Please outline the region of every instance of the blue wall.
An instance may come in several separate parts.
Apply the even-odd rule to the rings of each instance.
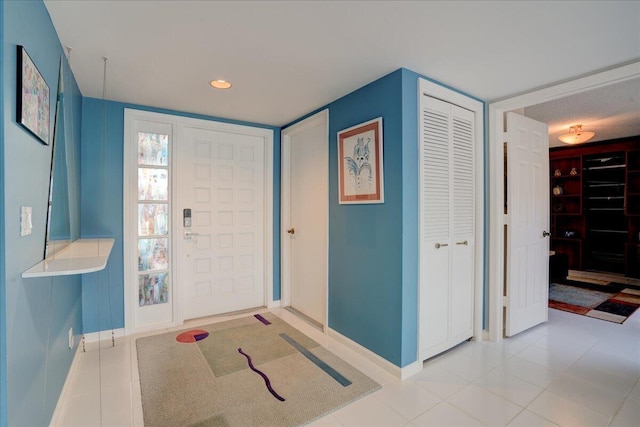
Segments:
[[[0,425],[21,426],[36,426],[48,425],[76,350],[67,348],[67,332],[70,326],[79,334],[81,328],[81,284],[79,276],[36,279],[22,279],[20,273],[43,259],[49,175],[52,147],[43,145],[16,123],[16,45],[23,45],[48,84],[51,92],[50,101],[51,122],[53,126],[60,60],[65,54],[42,1],[2,2],[3,13],[2,54],[3,127],[2,175],[2,257],[3,267],[0,288],[3,306],[1,315],[4,333],[1,353],[3,370],[0,387],[2,391]],[[33,231],[30,236],[20,237],[19,215],[21,206],[31,206],[33,210]],[[73,151],[79,153],[81,110],[78,102],[74,112],[75,129],[66,129],[75,135]],[[81,96],[73,80],[69,88],[77,99]],[[71,75],[65,58],[64,64],[67,74]],[[73,188],[80,188],[76,176]],[[79,194],[71,194],[74,200],[79,201]]]
[[[330,104],[329,111],[329,327],[350,338],[396,365],[401,365],[402,319],[403,303],[402,299],[403,221],[402,203],[403,193],[403,128],[402,71],[398,70]],[[348,205],[338,205],[337,131],[382,116],[383,122],[384,204]]]
[[[80,233],[83,238],[98,237],[111,237],[116,239],[106,271],[84,275],[82,281],[83,331],[85,333],[124,327],[124,277],[123,254],[123,163],[124,109],[127,108],[222,122],[254,126],[274,130],[274,195],[273,206],[274,236],[280,236],[280,129],[275,127],[142,106],[89,98],[83,98],[83,111],[81,167],[81,212]],[[273,244],[274,260],[273,270],[274,300],[280,300],[280,239],[274,238]],[[106,114],[106,132],[103,136],[102,129],[103,114]]]
[[[418,254],[419,240],[419,143],[418,135],[419,119],[420,113],[418,107],[418,74],[402,68],[402,131],[402,166],[402,210],[403,214],[402,233],[402,332],[401,357],[400,366],[405,366],[417,360],[418,348],[418,318],[419,258]]]
[[[400,69],[330,104],[329,147],[330,170],[329,291],[329,326],[401,368],[417,360],[418,284],[418,81],[419,75],[406,69]],[[385,203],[368,205],[338,205],[337,200],[337,131],[377,117],[383,117]]]

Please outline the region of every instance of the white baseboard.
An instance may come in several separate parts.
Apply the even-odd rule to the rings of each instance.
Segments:
[[[85,334],[84,335],[85,343],[96,342],[103,340],[111,339],[111,334],[112,330],[106,330]],[[119,329],[115,329],[113,330],[115,338],[120,338],[126,336],[124,327]]]
[[[79,364],[79,355],[81,351],[81,342],[77,347],[70,367],[68,372],[62,389],[55,408],[50,422],[49,427],[57,427],[61,426],[63,414],[62,402],[66,402],[69,398],[68,394],[76,371]]]
[[[422,371],[423,369],[423,362],[418,360],[402,368],[400,368],[400,380],[404,380]]]
[[[269,301],[267,304],[267,308],[269,309],[279,307],[281,307],[281,300],[272,300],[274,301]]]
[[[326,330],[327,335],[344,345],[400,380],[403,380],[421,371],[423,367],[422,363],[418,361],[412,363],[404,367],[399,367],[359,344],[336,331],[327,327]]]

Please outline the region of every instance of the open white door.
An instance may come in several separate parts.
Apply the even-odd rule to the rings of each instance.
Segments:
[[[548,316],[548,300],[549,200],[549,177],[548,132],[546,124],[538,122],[514,113],[507,113],[507,201],[508,213],[507,244],[506,301],[505,336],[511,336],[546,321]]]

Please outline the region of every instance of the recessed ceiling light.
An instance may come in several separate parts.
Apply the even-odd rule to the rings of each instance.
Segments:
[[[228,89],[232,86],[231,83],[228,82],[224,80],[212,80],[210,83],[211,86],[218,89]]]

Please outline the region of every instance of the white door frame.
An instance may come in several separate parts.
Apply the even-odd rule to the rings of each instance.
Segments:
[[[135,264],[129,261],[136,254],[131,252],[132,244],[131,239],[135,232],[127,218],[137,214],[137,200],[128,186],[135,178],[133,169],[135,162],[127,161],[132,149],[127,142],[127,138],[132,138],[133,126],[134,121],[139,120],[171,124],[173,128],[173,150],[179,145],[183,130],[185,126],[195,127],[202,126],[206,128],[226,132],[239,133],[264,137],[265,142],[264,223],[265,236],[264,241],[264,306],[273,305],[273,188],[273,167],[274,151],[273,147],[274,131],[270,129],[186,117],[125,108],[123,176],[123,244],[125,323],[125,334],[143,332],[143,329],[135,329],[134,321],[137,298],[126,297],[134,287],[137,291],[137,284],[131,282],[136,273]],[[166,325],[158,325],[146,330],[179,325],[184,322],[183,310],[181,310],[182,299],[181,288],[174,286],[174,278],[177,273],[176,245],[172,244],[171,258],[173,309],[173,321]],[[174,190],[177,186],[178,174],[174,167],[170,184],[172,215],[171,234],[172,243],[182,238],[182,229],[177,222],[182,219]],[[133,147],[133,155],[137,150]]]
[[[291,306],[291,281],[290,266],[291,240],[286,232],[291,223],[290,213],[291,195],[291,139],[295,134],[315,126],[322,122],[326,123],[328,137],[329,121],[329,110],[325,109],[287,128],[282,131],[281,152],[281,268],[281,307]],[[328,252],[326,270],[327,276],[324,281],[325,310],[323,324],[326,329],[328,318]],[[328,225],[329,220],[328,209],[326,213],[327,223],[327,253],[329,244]],[[328,151],[327,153],[327,163],[328,161]],[[329,195],[324,195],[328,199]],[[327,202],[327,209],[329,205]]]
[[[485,131],[484,104],[477,100],[425,79],[419,78],[418,83],[418,106],[423,95],[428,95],[469,110],[474,113],[475,172],[476,183],[475,190],[475,203],[474,228],[475,234],[474,251],[474,278],[473,291],[474,295],[473,338],[478,341],[483,340],[483,312],[485,265],[484,259],[485,247],[484,241],[485,229],[484,213],[486,198],[483,185],[486,166],[483,161],[485,149]],[[422,280],[420,276],[420,268],[418,268],[418,280],[417,353],[417,362],[422,366],[421,351],[422,347],[420,330],[422,309],[419,305]],[[420,127],[422,110],[418,108],[418,132],[422,131]],[[421,152],[420,143],[420,137],[416,142],[416,156]],[[422,213],[422,195],[420,191],[418,210]],[[419,252],[422,244],[422,238],[419,239]],[[422,230],[419,230],[420,236],[422,236]],[[421,259],[420,253],[417,259]]]
[[[489,200],[488,211],[488,258],[487,263],[489,276],[488,281],[488,327],[489,339],[493,341],[502,339],[504,327],[503,308],[504,270],[505,266],[504,259],[504,225],[506,219],[504,213],[504,152],[503,148],[505,124],[504,116],[506,112],[519,109],[628,80],[640,77],[640,61],[624,66],[542,89],[507,99],[489,103],[489,148],[487,162],[490,171],[488,185]]]

